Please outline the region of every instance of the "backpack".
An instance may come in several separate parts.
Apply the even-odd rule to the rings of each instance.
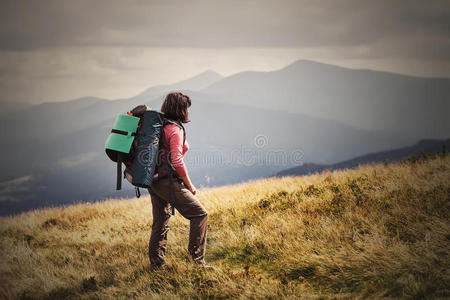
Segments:
[[[174,197],[172,185],[172,179],[175,168],[172,165],[170,159],[170,152],[167,156],[166,163],[162,164],[161,159],[161,155],[165,149],[162,149],[160,141],[163,139],[163,127],[168,124],[175,124],[183,129],[184,142],[186,138],[185,130],[181,123],[176,122],[168,118],[162,113],[152,110],[147,105],[139,105],[125,115],[123,114],[118,115],[110,134],[105,144],[105,149],[106,153],[111,160],[117,163],[117,178],[116,189],[121,190],[122,168],[122,162],[126,167],[123,175],[135,188],[137,197],[140,197],[139,187],[146,188],[151,187],[153,182],[166,177],[170,179],[170,196],[173,204]]]

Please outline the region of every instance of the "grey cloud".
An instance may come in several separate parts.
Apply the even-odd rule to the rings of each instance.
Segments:
[[[371,68],[427,76],[450,76],[450,1],[392,0],[363,1],[357,0],[248,0],[203,0],[199,1],[173,0],[158,1],[86,0],[67,1],[59,0],[0,0],[0,101],[18,101],[31,102],[56,101],[90,95],[114,99],[131,96],[152,85],[177,81],[199,73],[207,69],[213,69],[225,75],[245,70],[271,70],[280,68],[299,58],[315,60],[352,67]]]
[[[2,1],[0,12],[0,49],[23,50],[61,46],[142,46],[218,48],[225,47],[299,47],[352,46],[390,43],[390,47],[379,47],[385,51],[400,52],[404,55],[416,55],[434,58],[449,58],[450,6],[447,1],[278,1],[181,1],[42,1]]]

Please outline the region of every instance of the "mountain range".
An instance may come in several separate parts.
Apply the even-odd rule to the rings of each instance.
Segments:
[[[448,149],[450,149],[450,139],[445,140],[423,140],[414,145],[407,147],[391,150],[376,152],[357,157],[353,159],[329,165],[323,165],[311,163],[306,163],[299,166],[281,171],[275,175],[279,177],[286,176],[299,176],[317,173],[326,170],[339,170],[358,167],[360,165],[371,163],[389,163],[411,158],[419,158],[425,155],[431,155],[441,153],[441,154],[448,153]]]
[[[8,214],[39,207],[65,204],[80,201],[93,201],[113,197],[128,197],[134,194],[132,186],[126,183],[122,191],[114,191],[115,165],[104,155],[104,143],[117,114],[126,112],[141,103],[159,109],[166,93],[179,89],[189,95],[193,102],[190,112],[191,123],[186,124],[187,135],[191,148],[184,159],[196,186],[212,186],[228,184],[269,176],[302,163],[330,165],[369,153],[408,146],[424,138],[447,138],[450,126],[445,114],[449,107],[449,79],[420,78],[367,70],[355,70],[307,61],[298,61],[282,69],[271,72],[244,72],[224,77],[212,71],[207,71],[189,79],[174,84],[152,87],[131,98],[112,100],[90,97],[63,102],[34,105],[2,106],[1,124],[2,170],[0,174],[0,192],[1,214]]]
[[[422,78],[385,72],[360,69],[351,69],[305,60],[300,60],[279,70],[268,72],[242,72],[228,77],[214,83],[204,90],[212,99],[226,103],[233,103],[284,111],[300,113],[343,122],[356,127],[368,130],[382,130],[395,131],[420,137],[441,138],[447,138],[450,131],[450,123],[448,119],[448,111],[450,111],[450,78]]]

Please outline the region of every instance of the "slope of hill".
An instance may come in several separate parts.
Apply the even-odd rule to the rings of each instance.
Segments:
[[[173,84],[161,85],[155,86],[147,89],[138,95],[131,99],[139,99],[142,101],[147,101],[170,92],[180,90],[185,90],[196,91],[204,89],[225,77],[212,70],[208,70],[190,78]]]
[[[203,270],[186,262],[188,222],[177,214],[172,221],[167,255],[168,270],[149,272],[147,249],[152,217],[149,196],[130,200],[116,200],[29,212],[16,217],[0,218],[1,251],[0,280],[0,297],[4,299],[89,299],[146,298],[159,299],[252,298],[363,298],[445,298],[450,296],[449,282],[450,182],[450,157],[441,155],[422,160],[383,165],[366,165],[354,170],[328,172],[304,177],[269,178],[239,185],[200,190],[198,196],[209,212],[209,227],[207,251],[207,261],[217,267],[216,271]]]
[[[393,130],[415,135],[420,138],[447,138],[450,131],[450,121],[447,115],[450,110],[450,78],[421,78],[391,73],[368,70],[357,70],[305,60],[299,60],[284,68],[269,72],[253,72],[247,71],[227,77],[213,84],[201,92],[210,95],[212,99],[226,103],[237,103],[254,107],[262,107],[270,109],[301,113],[313,116],[340,121],[359,128],[375,130]]]
[[[32,106],[32,104],[24,102],[8,101],[1,101],[0,99],[0,116],[3,116],[11,113],[15,113],[15,112],[26,108],[30,106]]]
[[[383,162],[385,163],[398,161],[412,156],[414,157],[424,155],[435,154],[441,152],[450,150],[450,139],[445,140],[423,140],[413,146],[367,154],[353,159],[329,165],[323,165],[311,163],[307,163],[297,167],[281,171],[276,174],[276,176],[297,176],[315,173],[325,170],[336,170],[356,167],[362,164]]]
[[[17,109],[0,120],[1,128],[11,128],[2,132],[2,143],[9,144],[12,142],[29,142],[38,139],[45,140],[61,136],[94,126],[121,113],[128,111],[137,105],[144,103],[149,103],[163,97],[163,94],[169,90],[176,89],[182,89],[189,86],[192,91],[202,89],[223,77],[212,71],[207,71],[188,79],[168,85],[154,87],[134,97],[127,99],[110,100],[94,97],[86,97],[60,102],[47,102],[37,105],[28,106],[21,110]]]

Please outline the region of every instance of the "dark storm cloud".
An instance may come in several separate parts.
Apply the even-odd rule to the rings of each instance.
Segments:
[[[0,50],[30,50],[60,46],[142,46],[218,48],[223,47],[283,47],[372,46],[367,55],[399,55],[435,59],[450,58],[450,1],[297,1],[184,1],[47,1],[12,1],[1,1],[0,16]]]

